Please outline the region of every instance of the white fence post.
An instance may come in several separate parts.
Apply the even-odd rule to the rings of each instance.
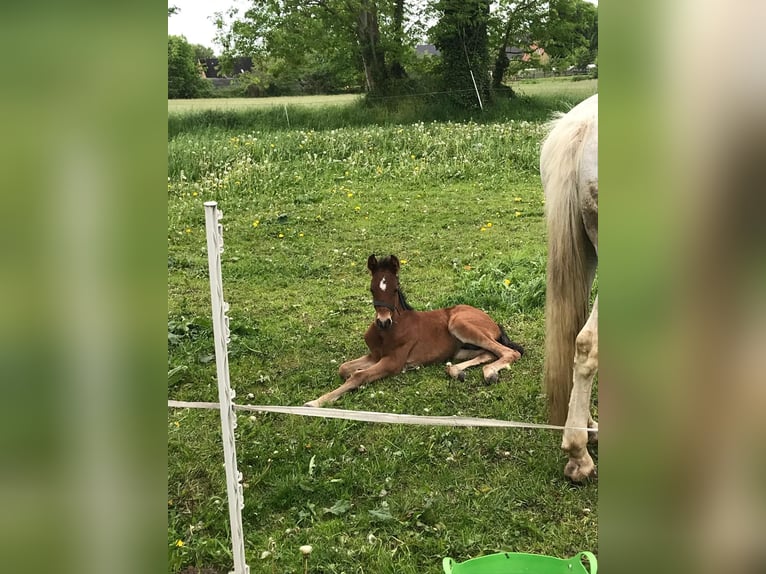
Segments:
[[[236,416],[232,404],[235,393],[230,384],[228,361],[229,319],[227,315],[228,305],[224,300],[221,267],[221,255],[223,248],[222,225],[217,221],[223,216],[215,201],[205,202],[206,230],[215,350],[225,468],[232,541],[234,568],[233,574],[249,574],[250,570],[245,561],[244,540],[241,510],[244,505],[241,481],[242,476],[237,467],[235,438]]]

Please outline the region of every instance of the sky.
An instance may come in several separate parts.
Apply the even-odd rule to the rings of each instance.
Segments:
[[[168,35],[183,35],[191,44],[199,44],[213,48],[217,54],[221,48],[215,44],[214,40],[216,33],[216,28],[214,22],[214,13],[219,12],[226,12],[231,6],[239,7],[241,11],[248,4],[247,0],[168,0],[168,6],[175,6],[179,8],[179,12],[168,18]]]
[[[168,18],[168,35],[183,35],[191,44],[199,44],[213,48],[217,54],[221,48],[215,44],[214,40],[216,32],[213,15],[217,12],[225,12],[231,7],[239,7],[241,13],[248,4],[248,0],[169,0],[167,5],[179,7],[179,12]],[[593,4],[598,5],[598,0],[585,0]]]

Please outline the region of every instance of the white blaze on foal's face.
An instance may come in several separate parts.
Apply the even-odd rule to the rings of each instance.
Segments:
[[[379,284],[379,288],[384,292],[386,291],[387,286],[385,277],[383,278],[382,278]]]

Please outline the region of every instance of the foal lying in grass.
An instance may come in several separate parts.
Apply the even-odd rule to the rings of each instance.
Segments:
[[[464,361],[457,364],[447,363],[447,374],[453,378],[464,381],[464,370],[472,366],[488,363],[482,368],[486,383],[496,382],[499,371],[520,358],[524,351],[520,345],[509,340],[503,329],[481,310],[467,305],[461,305],[430,311],[417,312],[408,305],[400,288],[398,277],[399,261],[394,254],[379,260],[372,254],[366,263],[371,274],[371,290],[376,318],[365,333],[365,341],[369,349],[369,354],[342,364],[338,372],[345,382],[338,388],[305,404],[315,407],[334,401],[347,392],[373,381],[401,372],[407,368],[447,361]]]

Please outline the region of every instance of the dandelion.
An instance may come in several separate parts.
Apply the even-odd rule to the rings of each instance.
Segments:
[[[522,200],[522,198],[520,197],[514,197],[514,201],[517,202],[521,202]]]
[[[198,193],[196,191],[192,193],[192,196],[196,197],[197,195],[198,197]]]
[[[487,228],[491,228],[493,224],[491,222],[487,222],[486,225]]]
[[[177,428],[181,427],[180,426],[180,422],[178,421],[174,421],[174,426]]]
[[[511,284],[510,280],[507,278],[503,280],[503,284],[507,287]]]
[[[184,546],[184,544],[183,540],[179,539],[175,542],[175,546],[180,548]]]
[[[259,220],[254,220],[251,227],[256,228],[259,226],[260,222]]]
[[[302,545],[299,549],[303,556],[304,568],[304,574],[308,574],[308,563],[309,557],[314,548],[310,545]]]
[[[516,211],[514,214],[515,217],[519,217],[523,214],[519,211]]]
[[[483,226],[480,228],[480,232],[486,232],[487,230],[487,228]]]
[[[352,198],[354,194],[351,192],[350,191],[347,195],[348,198]]]
[[[279,233],[278,237],[280,238],[284,238],[285,237],[283,233]]]
[[[361,208],[358,204],[357,206],[355,206],[354,210],[358,212],[358,210],[359,212]]]
[[[304,233],[299,233],[299,237],[304,237]]]
[[[409,261],[406,259],[401,259],[400,261],[400,265],[401,263],[402,265],[407,263]]]
[[[185,231],[185,233],[190,234],[191,232],[191,228],[186,228]]]

